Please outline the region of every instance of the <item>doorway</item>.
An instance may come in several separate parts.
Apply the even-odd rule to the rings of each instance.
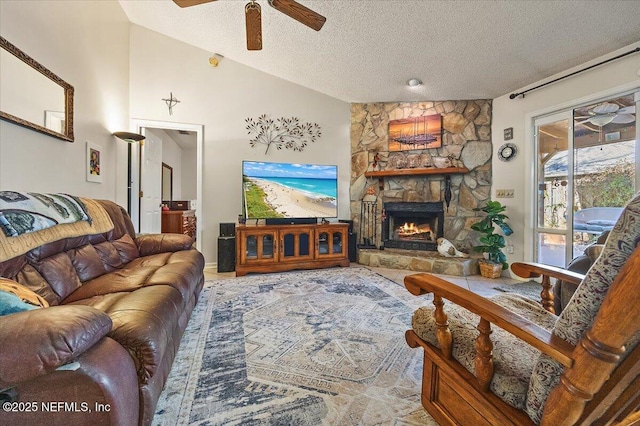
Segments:
[[[535,261],[554,266],[565,268],[572,259],[582,254],[587,246],[607,236],[606,232],[612,229],[627,201],[632,198],[638,187],[640,158],[638,138],[639,129],[636,111],[640,100],[640,92],[612,97],[534,120],[537,161],[535,173]]]
[[[195,212],[197,222],[196,233],[196,247],[201,250],[201,238],[203,225],[202,204],[202,166],[204,126],[199,125],[148,120],[134,119],[132,123],[137,132],[145,136],[144,144],[132,144],[129,148],[130,195],[129,212],[137,233],[161,233],[161,206],[168,201],[187,200]],[[163,170],[168,164],[172,169],[172,183],[171,191],[173,200],[163,200]]]

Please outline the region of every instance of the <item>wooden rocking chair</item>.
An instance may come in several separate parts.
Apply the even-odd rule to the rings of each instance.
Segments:
[[[513,263],[512,272],[526,278],[542,277],[542,307],[521,296],[501,295],[487,299],[430,274],[415,274],[405,278],[405,287],[414,295],[433,294],[434,309],[421,308],[414,313],[411,330],[406,331],[406,342],[413,348],[420,346],[424,351],[422,390],[422,405],[442,425],[623,425],[640,424],[640,301],[640,193],[628,205],[609,237],[600,257],[585,276],[557,268],[531,263]],[[553,297],[550,290],[552,278],[580,284],[576,293],[559,317],[553,314]],[[453,303],[445,312],[443,298]]]

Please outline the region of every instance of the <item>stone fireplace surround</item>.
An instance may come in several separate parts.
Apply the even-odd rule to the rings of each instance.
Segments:
[[[441,148],[406,152],[406,154],[419,154],[421,158],[427,157],[427,164],[432,164],[434,168],[461,167],[468,169],[468,173],[451,174],[451,202],[444,212],[443,235],[460,250],[471,253],[479,235],[470,229],[470,225],[478,221],[480,215],[472,209],[485,204],[490,197],[492,168],[491,113],[491,100],[459,100],[431,102],[351,104],[351,152],[352,168],[350,194],[350,209],[355,231],[360,227],[361,202],[365,194],[374,190],[379,213],[383,211],[384,202],[444,202],[445,176],[434,170],[432,175],[413,174],[404,170],[399,176],[385,176],[380,189],[378,179],[365,177],[365,172],[373,170],[374,157],[377,153],[378,170],[394,170],[389,158],[399,154],[388,152],[388,124],[390,120],[439,114],[443,117],[443,144]],[[418,253],[412,250],[359,250],[359,263],[429,272],[442,271],[462,275],[477,273],[477,259],[441,258],[436,252]],[[382,216],[377,221],[377,247],[383,246]]]

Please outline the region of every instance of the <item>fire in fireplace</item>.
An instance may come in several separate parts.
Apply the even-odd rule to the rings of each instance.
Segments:
[[[413,250],[437,250],[436,239],[443,236],[444,212],[442,202],[392,202],[384,204],[383,243],[385,248],[397,248]]]
[[[403,225],[398,226],[394,229],[392,239],[408,240],[422,240],[435,241],[434,236],[429,223],[422,224],[418,224],[405,222]]]

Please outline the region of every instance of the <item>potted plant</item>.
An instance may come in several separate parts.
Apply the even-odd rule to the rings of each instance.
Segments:
[[[505,221],[509,217],[502,213],[507,208],[497,201],[488,201],[485,207],[475,208],[474,211],[482,211],[486,213],[486,216],[478,222],[471,225],[471,229],[480,232],[482,235],[479,240],[481,244],[472,248],[477,252],[486,253],[485,259],[480,260],[480,270],[482,276],[490,278],[496,278],[501,275],[501,271],[507,269],[508,265],[506,256],[502,250],[505,246],[505,241],[504,236],[493,232],[495,224],[501,229],[505,236],[511,235],[513,231]]]

